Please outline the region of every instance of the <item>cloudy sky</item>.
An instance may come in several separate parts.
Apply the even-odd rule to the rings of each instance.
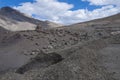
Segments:
[[[0,7],[6,6],[10,6],[14,8],[35,18],[42,20],[47,20],[59,23],[66,24],[71,24],[75,23],[82,22],[90,20],[104,17],[112,15],[119,13],[120,13],[120,0],[0,0]]]

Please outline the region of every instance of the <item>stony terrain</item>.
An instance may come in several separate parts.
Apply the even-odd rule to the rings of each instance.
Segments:
[[[17,31],[12,32],[14,31],[6,30],[2,25],[0,28],[0,80],[120,80],[120,67],[119,69],[120,63],[119,65],[120,57],[119,51],[120,45],[120,14],[118,14],[113,16],[101,19],[91,21],[82,23],[75,24],[67,26],[58,27],[52,28],[41,28],[44,27],[39,24],[35,30]],[[50,21],[46,21],[47,23]]]

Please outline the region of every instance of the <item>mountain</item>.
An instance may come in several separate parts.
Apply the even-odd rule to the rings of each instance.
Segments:
[[[89,28],[87,27],[92,28],[93,28],[97,30],[102,30],[111,31],[109,32],[113,31],[113,32],[117,30],[118,32],[120,30],[119,26],[120,22],[120,14],[115,14],[117,15],[111,15],[113,16],[103,18],[90,21],[81,23],[74,24],[72,25],[67,26],[70,27],[77,27],[81,26],[81,28]],[[113,26],[114,26],[114,27],[113,28]]]
[[[105,18],[90,21],[82,23],[79,23],[67,26],[58,27],[46,28],[45,26],[43,27],[47,29],[41,29],[43,26],[40,25],[51,25],[49,21],[44,21],[39,23],[35,23],[32,17],[30,22],[27,19],[30,17],[26,17],[20,18],[24,15],[22,14],[19,19],[23,21],[25,21],[24,20],[32,24],[37,24],[37,28],[34,30],[11,31],[7,30],[2,27],[0,27],[0,80],[120,80],[120,67],[119,69],[120,63],[120,31],[120,14],[118,14]],[[11,10],[10,10],[7,18],[17,21],[18,17],[17,18],[13,16],[12,17],[9,15]],[[3,14],[6,15],[7,17],[7,14]]]
[[[1,26],[8,30],[14,31],[29,30],[35,30],[38,24],[43,28],[46,27],[44,28],[48,27],[46,28],[53,27],[57,27],[62,25],[57,24],[57,23],[42,21],[35,19],[20,12],[10,7],[4,7],[0,9],[0,26]]]

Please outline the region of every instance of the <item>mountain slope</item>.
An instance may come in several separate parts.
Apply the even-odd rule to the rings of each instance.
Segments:
[[[91,29],[90,28],[92,29],[96,29],[98,31],[106,30],[106,31],[111,33],[112,32],[116,31],[120,31],[120,25],[119,27],[120,23],[120,14],[118,14],[108,17],[94,20],[86,22],[74,24],[72,25],[67,26],[70,27],[76,27],[77,28],[78,27],[82,29],[89,29],[87,28]]]
[[[21,13],[18,11],[12,8],[8,7],[4,7],[0,9],[0,26],[2,26],[6,29],[13,31],[29,30],[35,30],[35,28],[36,28],[38,24],[43,28],[46,27],[44,28],[54,27],[62,26],[60,25],[55,23],[43,21],[38,20],[31,17],[24,15],[26,14]],[[51,24],[53,25],[48,25]]]

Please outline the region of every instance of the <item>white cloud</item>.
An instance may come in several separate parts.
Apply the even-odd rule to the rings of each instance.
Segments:
[[[60,15],[64,14],[66,11],[74,7],[73,6],[72,4],[68,4],[63,2],[59,2],[56,0],[35,0],[37,1],[32,3],[28,2],[20,4],[21,5],[13,8],[15,8],[19,10],[24,13],[28,14],[32,16],[33,15],[37,18],[44,20],[48,19],[49,20],[54,21],[58,21],[60,17]]]
[[[111,5],[109,6],[105,6],[99,9],[96,9],[92,11],[84,10],[86,9],[81,9],[79,10],[66,12],[66,16],[64,13],[63,18],[64,19],[60,19],[63,21],[69,24],[69,23],[73,23],[86,21],[94,19],[108,16],[118,13],[120,9],[117,8]],[[67,20],[69,21],[66,21]]]
[[[60,2],[57,0],[36,0],[35,2],[31,3],[32,2],[27,2],[20,4],[20,6],[13,7],[16,9],[21,11],[22,12],[30,15],[41,20],[49,20],[55,22],[66,24],[70,24],[80,22],[86,21],[98,18],[109,16],[117,13],[120,12],[120,8],[118,5],[117,7],[118,3],[120,6],[120,1],[116,0],[116,1],[114,0],[114,2],[113,4],[112,2],[113,0],[85,0],[83,1],[88,1],[91,3],[89,4],[100,5],[105,5],[102,8],[96,9],[92,11],[90,11],[86,9],[80,9],[72,11],[71,9],[75,6],[73,4],[69,4],[64,2]],[[117,6],[114,6],[112,5],[116,5]],[[99,2],[96,2],[97,1]]]
[[[114,5],[119,6],[120,4],[120,0],[83,0],[81,1],[86,1],[90,2],[91,5]]]

